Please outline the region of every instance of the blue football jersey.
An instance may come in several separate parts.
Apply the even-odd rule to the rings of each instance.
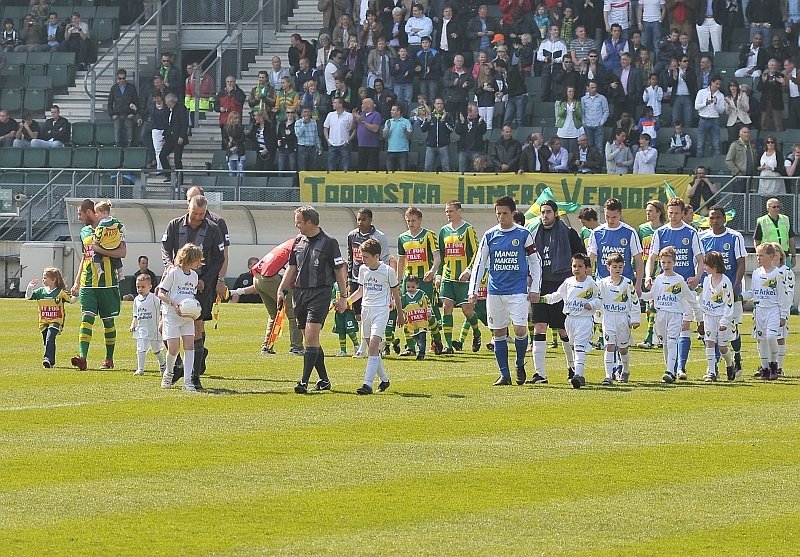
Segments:
[[[704,232],[700,237],[701,245],[705,253],[713,251],[719,252],[722,256],[725,263],[725,274],[730,280],[732,285],[736,283],[737,265],[737,258],[746,258],[746,251],[743,236],[737,231],[726,228],[722,234],[716,235],[710,230]],[[742,285],[740,285],[740,290],[737,294],[741,292]]]
[[[632,264],[634,257],[642,253],[642,247],[637,232],[629,225],[622,223],[615,229],[610,229],[604,224],[594,229],[591,234],[589,240],[588,252],[597,256],[596,276],[601,279],[610,275],[606,263],[608,256],[614,253],[620,253],[623,257],[625,264],[622,275],[634,282],[634,268]]]
[[[684,223],[680,228],[674,229],[667,224],[657,229],[654,235],[651,249],[657,254],[664,247],[671,246],[676,250],[676,262],[673,270],[687,280],[696,274],[696,256],[703,253],[696,230],[690,226]]]
[[[498,225],[487,231],[482,239],[479,251],[488,250],[488,269],[489,273],[488,288],[488,293],[495,295],[524,294],[528,293],[528,278],[529,274],[528,257],[535,249],[531,235],[527,229],[517,226],[509,230],[502,230]]]

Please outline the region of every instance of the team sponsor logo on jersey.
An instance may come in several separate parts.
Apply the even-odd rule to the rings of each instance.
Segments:
[[[40,307],[40,315],[43,321],[44,320],[50,321],[55,320],[60,320],[63,316],[63,312],[61,306],[57,305],[44,305]]]
[[[406,250],[406,254],[407,262],[412,263],[421,263],[427,261],[427,254],[425,249],[420,247],[415,248],[411,248]]]
[[[445,257],[461,258],[465,257],[466,253],[466,248],[464,243],[459,241],[454,241],[450,242],[445,242]]]
[[[685,237],[681,239],[683,245],[689,245],[690,239],[686,237]]]

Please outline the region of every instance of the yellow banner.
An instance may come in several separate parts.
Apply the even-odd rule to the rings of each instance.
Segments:
[[[665,203],[669,197],[668,189],[672,188],[677,195],[684,198],[691,180],[689,175],[622,175],[592,174],[578,175],[553,173],[503,174],[477,174],[402,172],[300,172],[300,194],[302,203],[364,205],[386,204],[413,205],[439,205],[455,199],[466,205],[493,205],[495,199],[507,195],[515,199],[520,209],[524,210],[534,203],[543,190],[549,187],[557,201],[571,202],[583,206],[601,206],[609,198],[618,198],[625,209],[632,210],[625,213],[625,221],[634,226],[645,221],[644,210],[648,201],[657,199]]]

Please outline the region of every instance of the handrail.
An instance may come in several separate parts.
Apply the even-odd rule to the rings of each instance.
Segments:
[[[256,17],[260,18],[266,8],[267,0],[260,0],[259,4],[259,8],[246,22],[242,17],[226,34],[218,43],[209,49],[209,53],[198,63],[198,67],[203,68],[203,71],[195,78],[194,112],[199,113],[200,93],[200,88],[203,78],[208,72],[211,67],[221,58],[221,54],[227,51],[234,39],[237,39],[237,50],[239,58],[237,65],[237,79],[241,77],[241,68],[242,34],[244,26],[251,24]],[[205,64],[210,60],[213,55],[215,62],[205,69]],[[200,121],[199,117],[195,123],[195,127],[200,127]],[[228,45],[223,48],[223,46],[227,41]],[[219,52],[216,51],[220,48],[223,49]],[[258,27],[264,27],[263,24]]]
[[[119,55],[126,51],[131,44],[135,42],[136,59],[140,61],[140,32],[154,21],[160,32],[162,11],[173,2],[177,3],[178,0],[165,0],[163,3],[159,2],[155,11],[144,23],[139,23],[144,16],[144,11],[123,31],[113,45],[101,56],[84,77],[84,90],[91,100],[91,106],[90,121],[95,122],[96,83],[98,78],[106,73],[110,66],[116,74]],[[119,45],[130,31],[136,31],[127,40],[126,44],[120,49]],[[108,56],[112,57],[99,72],[95,71]],[[91,87],[88,80],[92,76]],[[135,73],[138,78],[138,67]],[[162,35],[159,31],[158,36]]]

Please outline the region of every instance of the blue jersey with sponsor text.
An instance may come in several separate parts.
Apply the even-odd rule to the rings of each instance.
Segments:
[[[495,295],[524,294],[528,293],[528,256],[531,251],[533,242],[530,233],[527,229],[518,226],[509,230],[502,230],[498,225],[485,233],[484,240],[489,252],[488,268],[489,272],[488,293]]]
[[[743,236],[737,231],[726,228],[722,234],[716,236],[711,229],[700,235],[700,241],[704,252],[707,253],[714,251],[719,252],[722,256],[725,263],[725,274],[731,282],[732,285],[736,283],[737,265],[737,259],[746,257],[746,251]],[[740,283],[739,292],[734,293],[740,294],[742,285]]]
[[[596,276],[601,279],[610,275],[607,266],[607,258],[614,253],[620,253],[623,257],[625,264],[622,275],[634,282],[634,268],[632,264],[634,257],[642,253],[642,249],[638,234],[631,226],[622,223],[617,228],[613,229],[604,224],[599,226],[593,230],[590,239],[589,251],[597,256],[597,263]]]
[[[676,255],[676,262],[673,270],[687,280],[696,274],[696,256],[703,253],[700,245],[699,238],[696,230],[690,226],[684,223],[682,227],[675,229],[666,224],[655,231],[652,248],[657,253],[665,247],[671,246],[675,249]]]

